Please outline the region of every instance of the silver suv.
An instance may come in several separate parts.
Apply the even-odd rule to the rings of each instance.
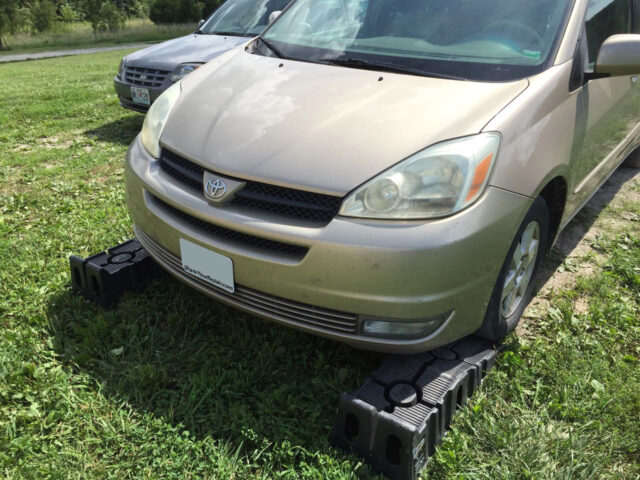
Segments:
[[[201,21],[197,30],[192,34],[171,40],[131,53],[123,58],[113,82],[121,105],[126,108],[144,113],[163,91],[208,61],[257,35],[267,26],[270,15],[283,9],[290,0],[228,0],[222,5],[205,21]]]

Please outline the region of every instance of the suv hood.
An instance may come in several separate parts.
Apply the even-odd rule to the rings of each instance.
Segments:
[[[240,44],[247,42],[249,38],[242,36],[230,36],[195,34],[191,34],[186,36],[177,38],[154,45],[132,53],[126,56],[126,65],[171,70],[180,63],[191,62],[206,62],[231,49]]]
[[[369,179],[414,153],[443,140],[477,133],[505,106],[528,87],[527,79],[506,83],[485,83],[439,79],[302,62],[254,55],[239,48],[202,67],[182,81],[182,92],[168,119],[161,138],[163,145],[219,174],[330,194],[344,195]]]

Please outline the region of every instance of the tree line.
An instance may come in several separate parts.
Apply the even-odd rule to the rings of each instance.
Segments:
[[[100,30],[119,31],[123,26],[125,21],[130,18],[150,18],[153,22],[161,24],[195,22],[207,16],[225,0],[58,0],[0,0],[0,50],[5,46],[5,36],[23,32],[35,34],[50,31],[66,31],[75,22],[90,22],[95,37]]]

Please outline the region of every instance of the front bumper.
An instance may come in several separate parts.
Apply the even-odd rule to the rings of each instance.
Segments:
[[[510,244],[532,199],[491,187],[478,202],[468,209],[448,218],[429,221],[390,222],[353,219],[338,216],[324,227],[312,227],[274,219],[266,215],[252,216],[230,207],[212,207],[197,191],[185,189],[161,170],[158,162],[147,153],[138,137],[129,148],[126,167],[127,201],[140,241],[160,264],[176,277],[209,295],[265,318],[366,349],[402,353],[413,353],[438,347],[474,332],[481,325],[489,298]],[[180,238],[184,238],[231,258],[239,296],[220,291],[184,273],[180,267]],[[439,316],[449,314],[446,322],[435,332],[424,338],[404,340],[366,336],[361,332],[363,317],[372,317],[411,322]],[[309,248],[302,258],[294,258],[283,254],[258,252],[232,241],[219,241],[181,215],[171,214],[177,210],[201,221],[243,234]],[[353,328],[332,328],[332,324],[308,320],[309,313],[315,309],[330,319],[336,315],[338,325],[348,317],[353,319]],[[265,303],[282,306],[280,313],[265,307]],[[252,297],[249,301],[241,296],[248,292]]]
[[[128,109],[142,113],[146,113],[150,106],[140,104],[133,102],[131,94],[131,87],[137,85],[131,85],[123,81],[116,76],[114,79],[114,86],[121,106]],[[152,104],[167,88],[173,84],[169,81],[165,81],[161,87],[142,87],[149,90],[150,104]]]

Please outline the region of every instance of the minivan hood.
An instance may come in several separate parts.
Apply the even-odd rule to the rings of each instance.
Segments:
[[[343,195],[408,156],[440,141],[477,133],[505,106],[528,87],[527,79],[503,84],[449,80],[349,68],[259,56],[238,48],[186,77],[182,82],[182,93],[168,118],[160,142],[170,149],[220,174],[323,193]]]
[[[206,62],[231,49],[240,44],[248,41],[248,37],[238,36],[225,36],[209,34],[191,34],[186,36],[177,38],[154,45],[132,53],[126,56],[126,64],[132,66],[163,69],[171,70],[180,63],[195,62]]]

